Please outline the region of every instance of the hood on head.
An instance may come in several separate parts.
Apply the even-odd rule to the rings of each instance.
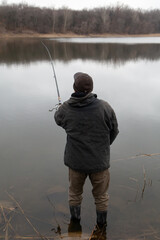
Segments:
[[[68,104],[72,106],[73,107],[83,107],[88,105],[95,101],[95,100],[97,97],[97,95],[92,93],[89,93],[83,97],[76,97],[70,96],[72,97],[68,100]]]

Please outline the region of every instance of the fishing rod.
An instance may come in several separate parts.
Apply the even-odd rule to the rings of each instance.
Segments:
[[[42,44],[45,48],[49,56],[52,67],[53,73],[53,78],[54,76],[57,91],[58,99],[58,104],[56,104],[54,108],[48,111],[52,112],[55,108],[57,110],[61,104],[62,104],[59,90],[58,83],[56,75],[54,66],[52,57],[50,52],[48,48],[44,43],[45,42],[41,41]]]

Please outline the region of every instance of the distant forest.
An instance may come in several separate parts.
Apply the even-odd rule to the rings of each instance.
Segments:
[[[14,4],[10,5],[3,3],[0,6],[0,34],[11,31],[15,33],[29,32],[44,33],[44,34],[51,33],[64,33],[86,34],[104,34],[108,33],[125,34],[143,34],[160,33],[160,10],[157,9],[145,11],[140,9],[135,10],[123,5],[122,6],[118,5],[115,7],[111,7],[97,8],[90,10],[85,9],[83,10],[72,10],[64,7],[60,9],[48,8],[41,8],[24,4]]]

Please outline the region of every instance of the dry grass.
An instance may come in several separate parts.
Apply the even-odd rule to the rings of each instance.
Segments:
[[[5,33],[1,33],[0,38],[78,38],[95,37],[100,37],[104,38],[111,37],[160,37],[160,33],[154,34],[141,34],[137,35],[119,34],[94,34],[82,35],[78,35],[73,33],[59,34],[40,34],[33,32],[27,32],[19,33],[7,32]]]

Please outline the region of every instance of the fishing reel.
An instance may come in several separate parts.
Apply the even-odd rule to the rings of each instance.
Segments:
[[[56,104],[54,108],[50,109],[49,108],[49,112],[53,112],[51,111],[56,110],[57,112],[58,108],[63,104],[60,102],[57,104]]]

